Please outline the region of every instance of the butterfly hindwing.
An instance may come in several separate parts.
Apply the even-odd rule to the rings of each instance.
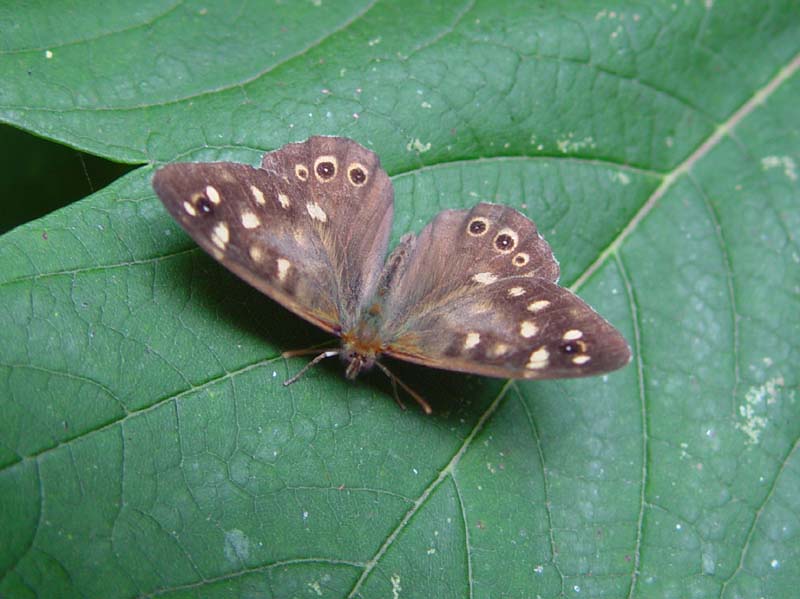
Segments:
[[[340,138],[312,138],[302,143],[289,145],[265,155],[261,168],[235,163],[181,163],[166,165],[156,173],[153,183],[155,190],[171,214],[202,248],[241,278],[304,318],[330,332],[336,332],[357,318],[360,306],[373,291],[387,244],[392,215],[392,196],[391,185],[376,156],[354,142]],[[354,230],[353,222],[364,222]]]
[[[480,204],[471,210],[442,212],[422,231],[400,271],[385,303],[386,320],[382,334],[389,355],[425,365],[498,377],[529,378],[555,378],[585,376],[615,369],[627,363],[631,355],[624,338],[576,295],[557,285],[558,269],[549,247],[539,235],[533,222],[511,208],[488,204]]]
[[[411,328],[390,342],[387,354],[406,360],[429,366],[504,378],[571,378],[611,371],[627,363],[630,357],[630,351],[624,339],[614,328],[574,294],[552,282],[541,279],[514,277],[485,287],[428,313]]]

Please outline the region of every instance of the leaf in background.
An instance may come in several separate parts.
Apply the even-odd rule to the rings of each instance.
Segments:
[[[8,199],[0,216],[0,234],[19,225],[67,205],[108,184],[131,170],[132,166],[119,164],[51,142],[6,125],[0,124],[0,164],[5,166],[0,184],[0,197]]]
[[[406,230],[419,230],[437,211],[487,200],[511,204],[535,219],[562,264],[563,279],[624,332],[637,352],[632,366],[604,378],[542,383],[510,383],[401,365],[403,376],[434,403],[435,417],[397,410],[385,381],[374,375],[349,385],[337,364],[324,365],[288,390],[280,383],[303,362],[280,360],[280,352],[326,339],[205,257],[169,218],[151,191],[152,167],[142,167],[91,197],[0,237],[0,374],[0,531],[0,595],[9,596],[531,597],[789,596],[800,581],[798,350],[800,335],[800,201],[797,178],[800,14],[796,3],[666,3],[535,7],[521,3],[308,2],[266,7],[256,3],[85,3],[55,11],[50,4],[0,9],[0,107],[2,121],[122,162],[233,158],[256,164],[261,152],[315,134],[348,135],[378,151],[396,186],[395,240]]]

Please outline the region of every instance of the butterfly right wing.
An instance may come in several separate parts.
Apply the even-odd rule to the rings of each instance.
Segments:
[[[620,368],[630,360],[630,351],[622,335],[572,292],[556,284],[559,271],[548,244],[539,236],[535,223],[511,207],[482,203],[469,210],[454,210],[441,212],[421,233],[416,242],[408,237],[386,262],[392,267],[393,279],[387,286],[386,299],[382,308],[384,320],[380,334],[388,355],[428,366],[505,378],[562,378],[594,375]]]
[[[302,317],[327,331],[338,334],[342,327],[355,319],[363,297],[371,293],[378,275],[388,239],[392,215],[392,196],[391,185],[376,156],[352,141],[339,138],[312,138],[305,142],[286,146],[265,156],[263,169],[236,163],[174,163],[158,170],[153,181],[154,189],[172,216],[201,247],[242,279]]]

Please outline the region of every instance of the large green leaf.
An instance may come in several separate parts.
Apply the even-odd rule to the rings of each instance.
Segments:
[[[378,151],[396,186],[395,236],[419,228],[438,211],[488,200],[512,204],[536,220],[561,262],[564,280],[620,328],[636,350],[633,364],[618,373],[589,380],[530,383],[499,381],[397,365],[404,378],[434,404],[435,416],[397,409],[387,382],[373,375],[350,385],[335,364],[324,364],[289,389],[280,384],[304,362],[281,360],[279,352],[325,341],[322,335],[232,276],[197,249],[168,216],[150,189],[153,166],[143,166],[95,195],[0,237],[0,403],[0,594],[4,596],[527,597],[788,597],[800,583],[800,407],[797,400],[800,340],[800,190],[796,165],[800,159],[800,8],[796,2],[528,3],[307,2],[270,5],[231,2],[45,3],[0,7],[0,120],[121,162],[231,158],[256,163],[261,152],[312,134],[348,135]]]

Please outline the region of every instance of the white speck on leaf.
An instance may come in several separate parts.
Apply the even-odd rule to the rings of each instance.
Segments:
[[[796,165],[792,157],[788,156],[768,156],[761,159],[762,169],[766,171],[770,169],[783,167],[783,171],[785,176],[792,181],[797,181],[798,177],[796,170]]]
[[[308,587],[312,589],[318,596],[322,596],[323,595],[321,587],[319,582],[318,581],[315,581],[308,583]]]
[[[734,425],[748,437],[747,444],[757,444],[764,429],[768,423],[768,418],[763,415],[767,406],[777,403],[781,391],[785,383],[783,377],[779,376],[771,379],[759,387],[750,387],[745,394],[745,401],[739,407],[739,414],[745,422],[739,422]]]
[[[395,573],[391,575],[390,579],[392,586],[392,593],[393,599],[398,599],[400,595],[402,588],[400,584],[401,579],[399,574]]]
[[[250,542],[246,535],[240,529],[232,529],[225,532],[224,539],[224,554],[229,563],[240,563],[248,560],[249,556],[249,546]]]
[[[53,57],[53,52],[50,50],[46,50],[45,53],[45,57],[48,59],[52,59]]]
[[[626,186],[631,182],[630,176],[623,172],[616,171],[612,171],[610,175],[611,180],[619,183],[624,186]]]
[[[415,151],[420,153],[424,153],[430,150],[431,146],[430,142],[423,144],[419,138],[415,138],[408,142],[406,147],[407,151]]]
[[[716,566],[714,558],[707,550],[702,553],[702,561],[703,573],[709,575],[713,575],[715,571],[715,566]]]
[[[586,148],[593,148],[597,146],[592,136],[588,136],[580,140],[574,140],[574,133],[569,133],[566,138],[557,141],[558,148],[563,154],[577,152]]]

